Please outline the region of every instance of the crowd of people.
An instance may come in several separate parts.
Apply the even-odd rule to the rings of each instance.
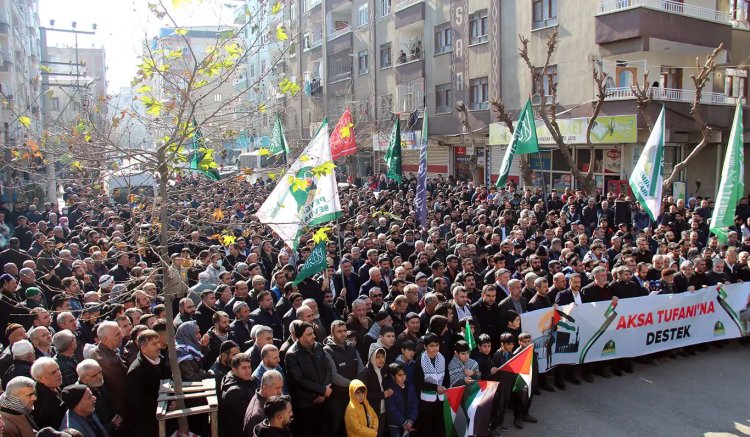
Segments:
[[[35,202],[0,206],[0,322],[3,347],[0,358],[2,436],[82,435],[86,437],[158,435],[157,408],[161,381],[173,378],[167,338],[174,325],[174,355],[183,381],[215,380],[220,436],[439,436],[444,434],[442,403],[446,389],[487,379],[501,382],[486,435],[494,435],[538,421],[530,412],[533,396],[512,391],[507,373],[497,370],[532,341],[521,325],[521,313],[548,307],[696,290],[712,285],[750,280],[750,207],[746,196],[736,207],[736,224],[723,245],[707,229],[713,206],[709,198],[665,199],[663,212],[655,223],[630,197],[611,193],[589,197],[572,189],[543,195],[540,189],[492,188],[442,177],[428,179],[428,225],[419,227],[415,207],[416,180],[413,175],[398,186],[381,177],[339,190],[344,215],[328,231],[326,270],[298,282],[294,279],[315,245],[312,228],[293,250],[253,216],[273,188],[273,180],[250,184],[236,177],[213,183],[197,176],[180,179],[170,189],[168,223],[161,223],[152,198],[131,197],[128,204],[116,204],[94,185],[66,186],[63,204]],[[617,360],[590,365],[562,366],[535,376],[531,394],[564,390],[570,385],[634,371],[634,360]],[[200,435],[210,434],[206,416],[190,416],[190,430]],[[694,347],[655,357],[660,362],[696,352]],[[186,399],[187,407],[201,404],[201,399]],[[165,281],[166,265],[176,281]],[[464,337],[467,322],[474,341]]]

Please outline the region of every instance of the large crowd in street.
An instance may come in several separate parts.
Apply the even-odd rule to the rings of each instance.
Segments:
[[[499,368],[533,341],[520,322],[523,313],[549,307],[693,291],[716,285],[750,281],[750,208],[747,195],[737,204],[735,224],[722,244],[708,229],[713,205],[711,198],[664,199],[662,212],[655,222],[627,193],[586,196],[581,191],[485,186],[441,176],[427,179],[427,225],[420,227],[415,206],[416,178],[412,175],[398,186],[381,175],[340,184],[341,218],[327,226],[327,270],[298,282],[294,279],[317,243],[310,228],[294,251],[254,216],[275,185],[271,179],[252,184],[239,176],[215,181],[193,174],[171,184],[167,222],[162,223],[152,197],[131,195],[127,204],[116,204],[99,184],[68,184],[61,203],[36,201],[0,205],[0,382],[0,436],[19,437],[63,435],[91,437],[158,435],[157,407],[162,381],[172,379],[169,353],[167,313],[173,314],[175,357],[183,382],[216,381],[219,435],[229,437],[310,436],[444,436],[443,401],[446,389],[484,380],[500,382],[486,436],[510,433],[512,428],[545,427],[534,415],[533,397],[634,372],[645,363],[665,364],[704,351],[701,345],[671,350],[654,356],[557,367],[536,375],[528,393],[512,391],[513,382]],[[211,435],[208,415],[190,416],[189,429],[199,435]],[[168,287],[162,273],[167,264],[177,281]],[[175,432],[178,422],[169,420],[165,430]],[[188,398],[187,408],[206,401]],[[166,226],[169,241],[159,239]],[[474,340],[465,337],[467,322]]]

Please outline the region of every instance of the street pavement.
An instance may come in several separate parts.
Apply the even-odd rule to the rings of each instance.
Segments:
[[[750,346],[742,346],[735,340],[720,349],[711,346],[708,350],[689,357],[678,356],[674,362],[661,361],[656,365],[636,363],[635,373],[608,379],[595,376],[595,382],[575,386],[568,383],[567,390],[550,393],[543,391],[541,396],[534,397],[530,413],[540,421],[536,424],[525,424],[524,430],[518,430],[512,426],[512,412],[508,410],[504,424],[512,429],[502,434],[507,437],[538,436],[678,436],[682,437],[699,436],[715,437],[724,436],[750,436]]]

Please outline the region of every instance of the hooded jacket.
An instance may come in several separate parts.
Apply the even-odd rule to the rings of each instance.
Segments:
[[[367,366],[359,372],[358,378],[367,387],[367,400],[379,414],[385,412],[385,398],[383,393],[385,389],[387,380],[387,370],[384,366],[378,369],[374,363],[375,357],[378,351],[386,352],[383,347],[374,349],[370,354]],[[350,400],[352,393],[350,384]]]
[[[345,413],[345,424],[348,437],[376,437],[378,428],[378,416],[371,406],[368,400],[369,394],[365,385],[362,381],[355,379],[350,383],[349,390],[350,400]],[[356,401],[355,391],[361,387],[366,389],[366,395],[362,404]]]
[[[252,378],[246,381],[238,378],[231,372],[224,377],[222,384],[222,392],[221,399],[219,403],[219,413],[220,435],[225,436],[242,436],[243,427],[245,415],[247,408],[256,391],[256,381]]]

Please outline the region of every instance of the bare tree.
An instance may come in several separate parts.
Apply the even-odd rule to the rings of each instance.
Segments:
[[[578,167],[570,147],[565,141],[557,121],[557,82],[554,74],[550,69],[550,62],[559,41],[559,30],[555,29],[547,36],[545,61],[543,67],[538,68],[530,61],[528,49],[529,39],[519,34],[520,44],[519,55],[525,62],[531,75],[532,82],[539,91],[540,97],[539,114],[549,131],[578,184],[588,195],[596,194],[596,185],[593,174],[595,160],[590,135],[592,129],[606,97],[606,73],[594,71],[593,77],[597,87],[597,96],[594,102],[593,115],[590,120],[587,132],[587,142],[591,151],[591,160],[588,171],[584,174]],[[549,95],[544,95],[544,79],[548,79]]]
[[[699,57],[696,57],[696,73],[690,75],[695,88],[695,94],[690,110],[690,114],[701,134],[701,140],[685,158],[674,166],[670,175],[664,179],[663,187],[665,191],[669,190],[674,182],[679,176],[680,172],[686,168],[703,150],[710,140],[712,129],[704,119],[701,110],[702,93],[716,68],[716,58],[724,49],[724,44],[720,43],[706,58],[702,65]],[[649,126],[653,128],[653,123],[647,113],[648,107],[652,100],[651,90],[648,84],[648,74],[645,73],[642,86],[637,82],[631,87],[636,97],[636,105]]]

